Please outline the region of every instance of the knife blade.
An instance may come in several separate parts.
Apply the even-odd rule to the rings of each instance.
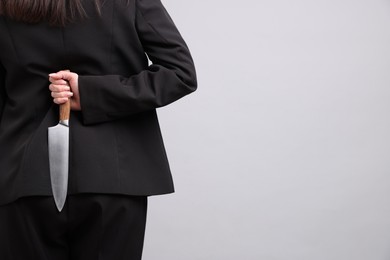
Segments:
[[[51,184],[54,200],[57,208],[60,213],[62,210],[66,200],[68,184],[69,156],[69,130],[70,108],[70,99],[65,103],[60,105],[59,112],[59,123],[55,126],[48,128],[48,145],[49,161]]]

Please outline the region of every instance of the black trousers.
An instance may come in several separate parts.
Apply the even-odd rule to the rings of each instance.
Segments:
[[[55,206],[53,198],[48,196],[34,196],[21,198],[12,203],[0,206],[0,260],[140,260],[142,256],[146,220],[147,204],[147,196],[136,196],[101,194],[88,194],[69,195],[62,211],[58,212]]]

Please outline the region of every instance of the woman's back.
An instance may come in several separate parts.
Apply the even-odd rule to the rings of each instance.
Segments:
[[[0,0],[2,13],[0,17],[0,252],[1,260],[28,259],[98,259],[102,260],[125,259],[140,260],[142,255],[147,209],[147,196],[174,192],[173,183],[156,113],[156,108],[166,105],[196,90],[196,78],[194,65],[188,48],[162,4],[159,0],[108,0],[97,6],[98,0]],[[69,101],[72,110],[69,121],[69,170],[60,176],[69,175],[67,186],[62,182],[58,187],[65,188],[60,205],[54,203],[49,170],[48,141],[48,128],[58,124],[58,105]],[[24,12],[26,6],[38,12]],[[68,154],[55,151],[66,158]],[[153,62],[149,66],[148,58]]]
[[[173,184],[155,110],[180,98],[196,89],[195,69],[188,48],[159,0],[104,1],[99,14],[93,1],[83,1],[86,16],[64,26],[54,26],[47,22],[29,24],[1,16],[0,25],[0,154],[0,205],[12,201],[19,197],[31,195],[51,195],[47,144],[47,128],[58,123],[58,108],[52,101],[48,87],[48,73],[68,69],[79,74],[79,83],[82,111],[72,111],[70,123],[70,149],[69,194],[84,192],[114,193],[134,195],[151,195],[173,192]],[[150,67],[145,52],[153,63]]]

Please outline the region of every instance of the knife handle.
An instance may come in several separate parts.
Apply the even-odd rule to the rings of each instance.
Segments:
[[[59,117],[60,121],[62,121],[69,120],[70,116],[70,97],[67,102],[63,104],[61,104],[59,110],[60,108],[60,113]]]

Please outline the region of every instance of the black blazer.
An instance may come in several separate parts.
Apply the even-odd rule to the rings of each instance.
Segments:
[[[197,85],[194,65],[188,48],[160,0],[131,0],[128,6],[124,0],[111,0],[104,3],[100,17],[91,1],[84,1],[88,17],[63,27],[53,27],[44,22],[37,24],[25,24],[0,16],[0,201],[1,205],[23,196],[52,194],[50,180],[47,143],[47,128],[58,123],[58,106],[53,103],[48,88],[48,74],[59,70],[68,69],[79,74],[79,86],[82,111],[78,112],[72,111],[70,122],[70,145],[69,194],[88,192],[97,193],[111,193],[135,195],[154,195],[174,192],[174,188],[155,109],[168,104],[194,91]],[[149,67],[147,56],[153,62]]]

